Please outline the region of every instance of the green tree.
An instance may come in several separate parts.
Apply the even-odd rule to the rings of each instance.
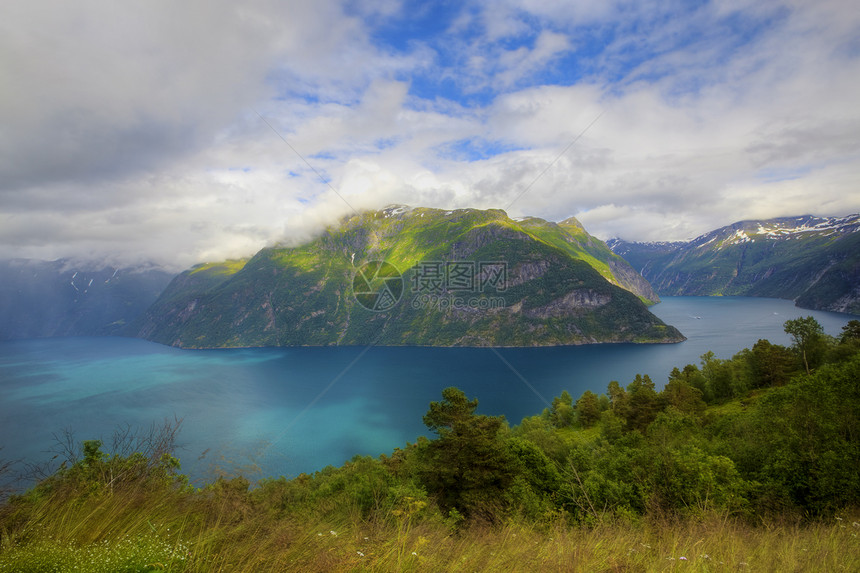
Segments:
[[[745,497],[750,485],[741,477],[730,457],[710,455],[693,445],[687,445],[677,449],[654,453],[654,471],[650,473],[652,477],[649,504],[653,508],[659,507],[671,510],[698,515],[717,509],[730,511],[741,509],[747,502]]]
[[[552,402],[551,419],[554,425],[559,428],[571,426],[573,424],[575,411],[574,412],[572,396],[565,389],[559,397],[555,397]]]
[[[536,445],[547,455],[552,459],[560,463],[565,460],[569,449],[562,437],[561,433],[554,431],[556,429],[549,418],[541,415],[524,418],[521,423],[511,430],[512,437],[517,437],[528,441]]]
[[[478,404],[478,399],[468,400],[462,391],[455,387],[447,387],[442,392],[443,401],[439,402],[431,402],[428,411],[423,417],[423,423],[432,431],[443,437],[454,430],[459,425],[467,421],[473,416]]]
[[[474,414],[478,404],[477,399],[468,400],[462,391],[454,387],[443,389],[441,402],[432,402],[423,420],[427,427],[438,434],[438,439],[428,442],[424,454],[422,480],[429,493],[435,496],[442,508],[449,511],[455,509],[467,516],[481,515],[494,520],[504,497],[504,493],[514,479],[516,468],[502,435],[506,425],[504,418]]]
[[[824,335],[823,327],[811,316],[808,316],[786,321],[784,324],[784,331],[791,336],[795,343],[795,347],[801,355],[804,367],[808,375],[810,372],[810,360],[813,356],[820,345]]]
[[[626,421],[612,410],[609,410],[602,413],[599,425],[601,437],[608,442],[612,443],[622,438],[624,435]]]
[[[520,514],[536,519],[552,511],[555,506],[554,499],[561,484],[561,478],[556,465],[542,450],[533,443],[527,440],[519,438],[514,438],[508,441],[508,446],[516,471],[512,484],[506,491],[506,504],[517,509]]]
[[[701,361],[702,367],[701,372],[705,379],[712,400],[726,400],[732,398],[734,394],[733,385],[733,375],[730,361],[717,359],[711,350],[701,356]]]
[[[618,382],[613,380],[608,385],[609,401],[610,399],[609,409],[614,415],[625,421],[630,415],[630,398],[626,391]]]
[[[842,327],[842,333],[840,337],[840,342],[844,344],[852,342],[860,341],[860,320],[852,319],[847,324]]]
[[[814,514],[828,513],[860,503],[860,384],[860,355],[846,362],[822,366],[813,373],[787,386],[775,389],[764,396],[752,416],[752,420],[737,432],[741,437],[734,445],[732,455],[753,460],[752,464],[744,464],[752,473],[751,478],[764,484],[763,490],[776,498],[776,508],[787,501],[799,508]]]
[[[630,411],[628,419],[628,424],[633,428],[643,430],[653,421],[660,409],[659,398],[653,382],[648,375],[637,374],[634,379],[627,387],[627,394],[629,395]]]
[[[691,364],[687,364],[681,371],[675,366],[669,376],[669,380],[681,380],[700,391],[703,399],[706,403],[713,401],[713,396],[709,385],[706,378],[696,365]]]
[[[599,401],[597,395],[587,389],[576,403],[575,409],[578,415],[580,423],[587,428],[591,427],[600,419],[601,411]]]
[[[793,367],[793,357],[789,349],[780,345],[775,345],[764,339],[760,339],[754,345],[751,351],[750,358],[756,387],[765,387],[780,386],[787,383]]]
[[[689,414],[699,415],[705,410],[706,405],[702,397],[702,392],[698,389],[694,387],[681,377],[670,376],[669,380],[660,395],[664,403],[675,408],[681,412]],[[677,367],[673,372],[673,374],[677,371]]]

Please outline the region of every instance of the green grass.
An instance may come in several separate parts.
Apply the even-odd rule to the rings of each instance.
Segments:
[[[330,571],[732,571],[860,571],[859,528],[857,513],[801,525],[794,523],[764,523],[757,526],[712,514],[702,519],[665,522],[645,520],[602,524],[592,528],[574,527],[548,516],[543,523],[530,524],[515,520],[494,527],[479,523],[457,530],[416,504],[403,511],[393,510],[369,519],[343,512],[335,517],[275,513],[267,506],[252,503],[249,496],[229,489],[219,492],[187,492],[183,494],[115,495],[96,500],[65,499],[48,501],[24,516],[4,520],[0,548],[0,572],[71,571],[99,572],[142,571],[205,572]]]
[[[189,274],[194,274],[207,271],[213,274],[228,276],[232,275],[240,271],[248,261],[248,259],[229,259],[229,260],[218,262],[200,264],[195,266],[190,270]]]
[[[42,539],[26,545],[14,545],[0,557],[0,570],[20,573],[54,571],[78,571],[86,573],[106,573],[167,570],[172,571],[183,571],[189,559],[188,547],[181,542],[174,543],[168,538],[161,538],[153,534],[144,536],[115,539],[105,538],[101,542],[82,545],[74,542],[57,540],[52,538]]]

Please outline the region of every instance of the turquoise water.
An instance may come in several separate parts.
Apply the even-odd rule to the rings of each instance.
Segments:
[[[852,316],[798,309],[789,301],[733,297],[668,297],[652,311],[681,330],[689,340],[675,345],[596,345],[575,347],[490,349],[361,347],[212,350],[181,350],[135,339],[111,338],[66,338],[0,342],[0,458],[41,462],[51,459],[54,435],[71,428],[78,440],[100,438],[107,442],[116,426],[146,427],[175,416],[183,419],[178,452],[184,470],[196,479],[210,479],[219,472],[240,473],[254,477],[299,474],[342,463],[357,454],[378,456],[428,433],[420,420],[431,400],[438,400],[442,389],[453,384],[479,400],[481,413],[506,416],[512,424],[538,413],[565,388],[576,398],[587,389],[602,393],[611,379],[627,385],[637,373],[647,373],[661,386],[673,367],[697,362],[708,349],[725,359],[763,337],[780,344],[791,344],[782,326],[787,319],[813,314],[828,334],[837,335]]]

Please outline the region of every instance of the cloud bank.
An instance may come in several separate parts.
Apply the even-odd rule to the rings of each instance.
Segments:
[[[680,240],[741,219],[804,214],[837,215],[860,211],[860,14],[849,1],[575,2],[516,0],[449,4],[401,1],[231,2],[28,2],[13,0],[5,3],[0,35],[0,257],[77,257],[129,263],[150,261],[176,270],[198,262],[248,255],[274,241],[299,240],[354,209],[377,208],[395,202],[444,208],[491,207],[557,220],[576,215],[594,235],[639,240]]]

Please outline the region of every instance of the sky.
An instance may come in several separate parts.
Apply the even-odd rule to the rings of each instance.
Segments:
[[[556,222],[575,215],[595,237],[644,241],[688,239],[739,220],[801,215],[837,216],[860,212],[860,13],[855,0],[717,1],[641,0],[348,1],[104,0],[6,0],[0,10],[0,258],[77,259],[123,264],[153,263],[176,271],[200,262],[247,256],[270,244],[302,242],[347,214],[397,203],[438,208],[503,208],[512,216],[532,215]]]

